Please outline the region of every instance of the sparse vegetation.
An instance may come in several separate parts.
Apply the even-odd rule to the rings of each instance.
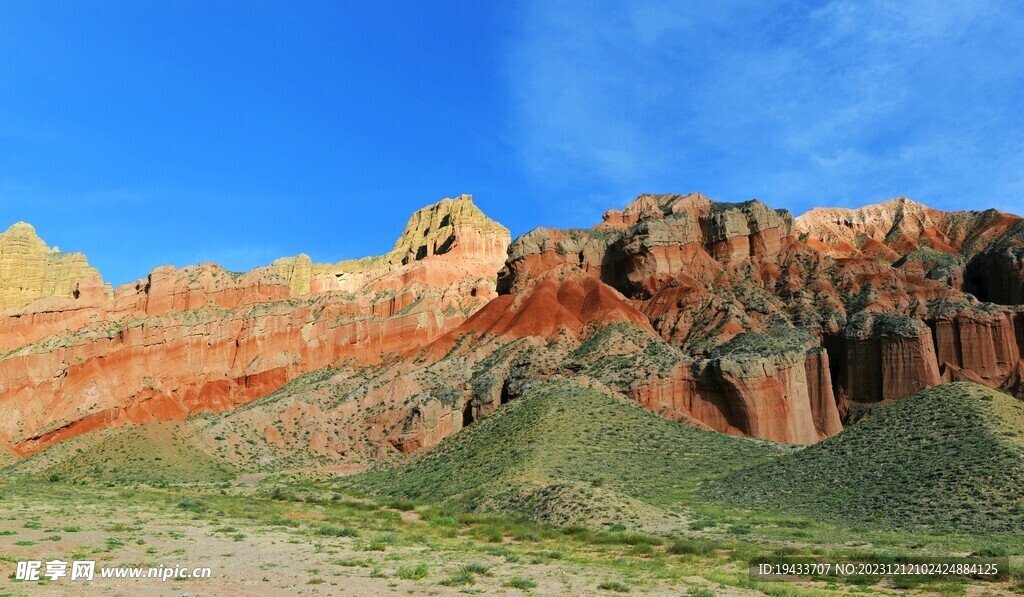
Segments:
[[[618,398],[569,384],[559,384],[536,390],[448,440],[410,464],[353,477],[341,482],[345,487],[367,489],[386,497],[448,504],[467,511],[498,512],[544,522],[563,524],[597,520],[639,528],[645,520],[668,519],[670,512],[690,500],[698,483],[719,471],[734,469],[789,451],[790,447],[708,432],[666,420]],[[606,536],[615,542],[641,541],[637,537],[621,533]],[[451,520],[430,520],[433,525],[451,524]],[[504,438],[517,438],[511,445]]]
[[[43,451],[15,464],[19,472],[27,472],[54,483],[62,481],[77,482],[112,482],[120,484],[143,483],[153,486],[180,483],[217,482],[233,479],[237,472],[231,465],[211,455],[196,443],[186,427],[174,422],[159,422],[141,426],[119,427],[101,430],[93,434],[72,438],[53,447],[53,452]]]
[[[627,593],[631,592],[630,587],[618,581],[606,581],[598,584],[598,589],[620,593]]]
[[[421,563],[414,566],[405,566],[399,567],[396,573],[396,577],[406,580],[419,580],[428,576],[429,572],[429,568],[425,563]]]
[[[300,473],[278,473],[247,483],[212,481],[159,485],[132,481],[79,484],[66,474],[52,482],[47,473],[15,476],[0,487],[0,509],[16,520],[0,520],[0,549],[19,554],[43,544],[56,555],[95,555],[127,561],[187,557],[199,542],[216,546],[219,569],[229,573],[255,565],[245,554],[272,549],[276,558],[258,564],[270,587],[322,586],[324,591],[353,582],[383,590],[411,587],[483,593],[512,592],[599,594],[683,592],[704,597],[737,590],[801,596],[807,588],[754,581],[746,574],[747,562],[765,555],[852,556],[877,553],[942,554],[1024,554],[1024,540],[995,523],[969,535],[952,533],[935,505],[956,498],[960,515],[1015,524],[1013,505],[1020,484],[1012,479],[1011,455],[1020,465],[1023,424],[1020,402],[975,386],[946,386],[925,392],[920,406],[901,412],[921,396],[880,410],[834,439],[806,449],[706,432],[668,421],[613,396],[562,381],[535,388],[430,451],[404,464],[335,481],[316,480]],[[897,477],[906,493],[878,489],[877,471],[842,463],[867,462],[867,453],[884,466],[893,458],[935,458],[947,473],[925,467]],[[921,524],[914,533],[898,532],[886,517],[852,518],[879,503]],[[82,445],[67,454],[87,458],[104,453]],[[983,453],[992,464],[957,469],[962,462],[979,462]],[[957,472],[974,480],[958,484],[944,476]],[[280,558],[296,558],[294,570],[277,567]],[[884,423],[891,437],[871,431]],[[829,493],[833,483],[848,495]],[[936,487],[913,489],[926,480]]]
[[[538,585],[536,581],[528,578],[518,577],[514,577],[503,583],[503,586],[526,591],[532,589],[537,588]]]
[[[949,384],[928,389],[914,396],[884,408],[835,437],[761,467],[756,466],[728,474],[710,485],[709,495],[735,503],[812,515],[844,523],[882,528],[925,528],[967,532],[1010,532],[1024,527],[1024,403],[999,392],[973,384]]]

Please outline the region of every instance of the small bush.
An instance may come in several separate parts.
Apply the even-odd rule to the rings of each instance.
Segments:
[[[620,582],[612,581],[605,581],[598,585],[598,589],[603,590],[622,593],[628,593],[632,590],[628,586]]]
[[[344,567],[369,567],[371,563],[369,560],[359,559],[341,559],[333,561],[333,563],[339,566]]]
[[[475,579],[472,573],[466,572],[465,570],[440,582],[441,586],[447,586],[452,587],[469,585],[475,583]]]
[[[339,537],[354,537],[358,536],[358,532],[356,530],[346,527],[322,526],[315,533],[320,536]]]
[[[706,556],[711,555],[716,552],[713,544],[706,540],[694,539],[680,539],[673,542],[668,548],[669,553],[675,555],[695,555]]]
[[[365,551],[386,551],[387,547],[387,544],[381,541],[377,540],[373,540],[368,543],[361,548]]]
[[[463,566],[462,572],[470,574],[474,574],[485,575],[489,572],[489,567],[485,565],[477,563],[474,563]]]
[[[989,546],[980,549],[971,554],[972,556],[977,557],[993,558],[1006,557],[1010,555],[1007,549],[1001,546]]]
[[[387,504],[387,506],[398,510],[407,511],[414,511],[417,505],[414,502],[406,500],[397,500],[391,502]]]
[[[421,563],[415,566],[405,566],[399,567],[396,573],[398,578],[406,580],[419,580],[425,578],[429,573],[428,565]]]
[[[503,583],[504,587],[513,588],[521,590],[527,590],[537,588],[538,583],[529,578],[519,577],[514,577]]]
[[[697,531],[703,530],[706,528],[713,527],[718,524],[712,520],[703,519],[692,521],[689,525],[689,529]]]
[[[488,546],[483,550],[492,555],[503,557],[510,563],[514,563],[520,561],[520,556],[503,546]]]
[[[178,507],[184,510],[198,513],[202,513],[208,510],[208,506],[203,501],[188,499],[184,499],[179,502]]]

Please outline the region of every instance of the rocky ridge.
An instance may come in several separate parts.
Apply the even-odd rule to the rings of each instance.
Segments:
[[[298,466],[311,462],[371,462],[391,454],[427,448],[548,380],[570,377],[632,399],[660,415],[706,429],[795,443],[812,443],[835,434],[876,407],[945,381],[969,379],[1020,394],[1021,308],[982,303],[943,280],[930,279],[866,256],[832,258],[800,241],[792,215],[757,203],[718,204],[696,195],[643,195],[624,209],[607,212],[603,223],[589,230],[537,229],[515,240],[498,280],[499,296],[413,357],[380,366],[332,369],[301,380],[264,399],[207,421],[203,433],[237,447],[242,438],[261,438],[256,444],[234,448],[263,466]]]
[[[612,210],[591,230],[534,229],[508,245],[507,230],[488,220],[465,196],[417,211],[390,254],[322,266],[301,255],[243,275],[227,274],[215,266],[157,270],[147,279],[105,295],[97,280],[84,285],[78,299],[42,300],[1,322],[14,351],[0,361],[0,407],[23,425],[0,429],[7,441],[23,454],[90,428],[207,413],[188,419],[206,443],[222,457],[273,467],[370,461],[432,446],[544,381],[567,377],[631,398],[655,413],[707,429],[791,443],[815,443],[884,404],[945,381],[974,381],[1021,395],[1024,390],[1024,307],[981,302],[977,297],[998,294],[1004,276],[972,276],[981,256],[1014,252],[1024,240],[1019,217],[993,212],[945,214],[902,199],[852,215],[841,210],[814,211],[800,218],[757,202],[721,203],[695,195],[642,195],[622,210]],[[117,354],[151,376],[112,379],[94,387],[85,380],[108,378]],[[17,406],[41,390],[57,398],[31,411]],[[79,326],[73,334],[58,333],[72,318]]]
[[[929,208],[904,196],[884,203],[855,209],[816,208],[797,219],[797,230],[802,240],[815,249],[837,258],[866,257],[892,263],[894,267],[946,282],[955,287],[964,289],[981,299],[1007,305],[1020,304],[1024,295],[1024,223],[1021,217],[993,210],[945,212]]]
[[[38,299],[57,296],[73,296],[80,279],[99,274],[97,270],[89,265],[84,255],[80,253],[62,253],[57,247],[51,248],[37,236],[34,228],[27,223],[18,222],[0,235],[0,310],[23,307]]]
[[[492,248],[508,244],[508,231],[487,219],[465,196],[422,209],[406,229],[405,241],[437,241],[436,249],[395,262],[392,255],[365,260],[388,265],[330,290],[312,283],[314,269],[301,257],[242,274],[228,272],[213,263],[185,268],[161,267],[142,280],[109,291],[93,269],[81,269],[82,279],[64,284],[71,289],[0,315],[4,355],[0,360],[0,441],[21,453],[31,452],[65,438],[109,425],[184,418],[195,412],[231,409],[274,391],[298,375],[347,359],[376,364],[387,356],[415,350],[461,322],[494,295],[492,279],[503,260]],[[446,225],[429,232],[421,220],[426,213]]]
[[[890,262],[852,248],[838,259],[819,249],[807,230],[808,223],[821,215],[813,211],[798,222],[787,212],[773,210],[756,201],[739,204],[711,203],[704,195],[642,195],[624,210],[607,212],[604,223],[587,232],[534,231],[513,243],[503,282],[509,293],[526,293],[534,276],[560,268],[578,268],[619,290],[628,303],[645,314],[659,335],[695,357],[707,355],[740,334],[779,335],[779,330],[804,329],[816,335],[819,354],[807,366],[824,394],[830,384],[843,417],[856,405],[899,399],[931,385],[974,373],[990,387],[1016,387],[1021,358],[1019,341],[1020,309],[981,303],[950,280],[959,276],[937,276],[908,265],[907,255],[924,247],[962,261],[1020,244],[1024,238],[1018,217],[991,211],[945,214],[902,199],[844,216],[843,228],[831,238],[819,231],[819,236],[838,246],[849,221],[860,247],[884,246],[892,252]],[[936,236],[920,223],[940,221],[943,241],[924,244]],[[969,346],[956,339],[957,329],[971,333]],[[794,436],[760,434],[756,436],[792,441]],[[805,439],[812,430],[802,415]],[[983,295],[993,290],[983,287],[976,291]],[[764,389],[755,392],[763,401]],[[767,375],[777,381],[785,376]]]

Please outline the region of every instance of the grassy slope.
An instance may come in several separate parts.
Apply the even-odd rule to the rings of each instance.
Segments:
[[[1,446],[0,447],[0,469],[11,465],[15,463],[19,460],[18,456],[12,452]]]
[[[69,439],[23,460],[3,471],[9,474],[26,474],[44,477],[55,475],[64,480],[129,483],[169,484],[224,481],[235,477],[235,470],[212,456],[194,441],[192,431],[186,423],[158,422],[138,426],[116,427]]]
[[[881,528],[926,528],[956,532],[1007,532],[1024,527],[1024,403],[999,392],[975,384],[959,383],[934,387],[885,408],[872,417],[823,442],[770,463],[735,471],[710,484],[707,494],[733,504],[800,513],[835,522]]]
[[[541,387],[452,437],[411,463],[354,477],[345,483],[392,497],[429,502],[445,502],[468,510],[499,511],[552,523],[600,522],[642,526],[643,518],[678,512],[688,503],[698,485],[710,476],[791,451],[790,447],[699,430],[655,416],[636,405],[600,392],[562,382]]]

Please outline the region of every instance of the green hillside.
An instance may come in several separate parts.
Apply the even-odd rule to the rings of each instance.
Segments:
[[[705,495],[731,504],[797,513],[833,522],[883,528],[929,528],[946,532],[1003,532],[1024,529],[1024,403],[1000,392],[976,384],[958,383],[933,387],[880,410],[877,414],[829,439],[765,465],[752,466],[710,482]]]
[[[699,484],[714,475],[792,451],[791,447],[704,431],[664,419],[630,402],[594,390],[563,383],[545,385],[442,442],[439,446],[409,463],[360,475],[343,481],[347,485],[396,498],[451,505],[470,511],[500,512],[556,524],[587,522],[651,527],[651,520],[667,524],[677,523]]]
[[[173,422],[157,422],[143,425],[111,428],[68,439],[29,457],[5,469],[5,474],[17,474],[68,481],[92,481],[122,483],[172,484],[226,481],[235,477],[235,469],[212,456],[198,444],[192,428],[186,424]]]

